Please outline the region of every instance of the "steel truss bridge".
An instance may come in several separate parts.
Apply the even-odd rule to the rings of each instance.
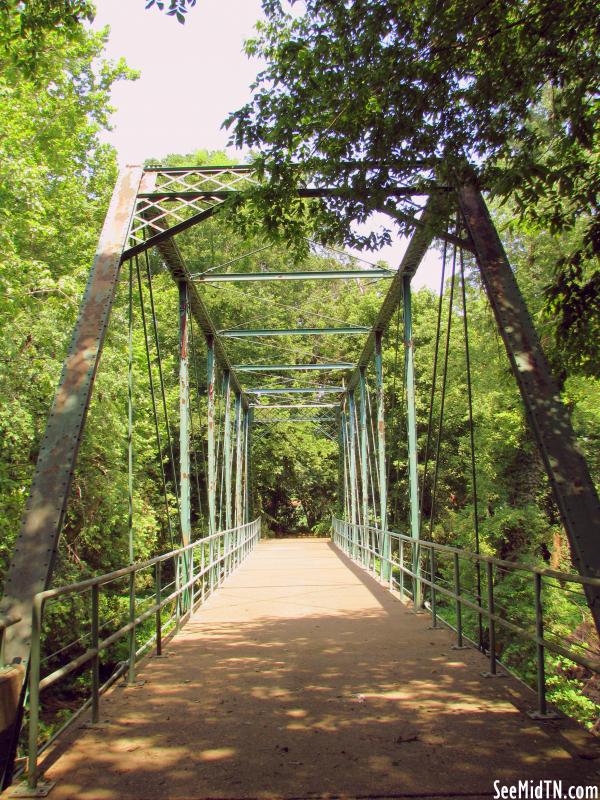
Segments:
[[[420,197],[425,203],[413,220],[413,234],[397,271],[380,268],[241,273],[208,271],[192,275],[177,244],[177,235],[219,213],[231,198],[257,186],[251,166],[185,168],[127,167],[115,187],[42,443],[27,505],[7,576],[0,623],[3,645],[2,681],[4,785],[9,786],[14,772],[17,742],[26,706],[29,731],[28,791],[39,793],[38,738],[40,692],[83,666],[91,670],[90,696],[84,707],[97,722],[100,696],[122,674],[135,684],[137,658],[152,647],[161,655],[163,634],[171,624],[179,630],[212,593],[255,551],[260,539],[260,521],[254,518],[252,486],[252,437],[268,434],[270,423],[313,424],[339,442],[339,518],[332,522],[332,542],[356,563],[411,602],[416,611],[426,606],[438,628],[442,602],[453,607],[458,648],[464,645],[462,614],[473,613],[479,624],[479,646],[490,658],[489,674],[496,675],[495,628],[510,625],[533,644],[537,652],[538,717],[550,717],[545,697],[544,651],[548,649],[592,670],[598,665],[584,653],[575,654],[546,635],[543,617],[543,580],[572,585],[584,592],[596,627],[600,630],[600,507],[587,465],[576,445],[573,429],[482,195],[474,184],[439,185],[434,179],[391,189],[388,197]],[[411,280],[434,239],[444,241],[456,257],[467,251],[475,259],[559,509],[578,575],[535,569],[436,544],[423,537],[418,474]],[[173,543],[172,552],[72,586],[52,588],[52,574],[78,453],[122,266],[129,267],[130,327],[133,284],[148,295],[153,314],[142,315],[148,364],[153,341],[160,361],[151,274],[146,257],[154,249],[179,288],[179,440],[176,448],[168,429],[171,467],[177,450],[178,519],[172,520],[167,502],[166,513]],[[203,296],[202,285],[234,281],[345,280],[358,278],[389,279],[388,289],[372,326],[273,329],[217,329]],[[389,531],[382,341],[397,308],[402,308],[409,471],[410,529],[403,534]],[[227,348],[230,339],[299,336],[363,336],[359,360],[328,363],[232,363]],[[43,674],[44,609],[54,598],[84,594],[90,598],[90,641],[84,652],[48,674]],[[194,327],[204,341],[207,369],[207,537],[192,539],[193,491],[190,376],[198,369],[198,343]],[[532,584],[535,618],[534,629],[518,628],[495,608],[494,570],[520,570]],[[109,633],[103,630],[99,612],[103,589],[119,581],[129,582],[129,621]],[[100,685],[100,655],[122,637],[128,644],[128,658],[106,684]],[[261,385],[260,376],[286,375],[295,381],[304,372],[320,377],[315,386],[297,382]],[[163,378],[156,387],[148,370],[159,451],[161,446],[157,413],[164,402]],[[460,588],[464,564],[470,564],[477,577],[475,595]],[[143,605],[135,591],[139,575],[150,575],[153,589]],[[308,188],[298,193],[306,199],[335,196],[337,189]],[[135,632],[155,620],[153,636],[141,646]],[[374,369],[375,401],[371,404],[366,375]],[[440,563],[447,563],[452,580],[440,580]],[[337,384],[319,382],[329,374]],[[130,384],[130,458],[132,413]],[[167,478],[161,465],[165,496]]]

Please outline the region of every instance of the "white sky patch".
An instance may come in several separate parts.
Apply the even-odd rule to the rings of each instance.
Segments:
[[[230,134],[220,127],[227,115],[250,100],[250,86],[262,64],[256,59],[250,60],[243,51],[243,41],[253,36],[255,22],[263,17],[260,0],[201,0],[187,13],[185,26],[153,8],[146,11],[143,0],[96,0],[97,15],[92,28],[98,30],[108,25],[111,29],[106,56],[114,60],[124,57],[130,67],[142,72],[138,81],[116,83],[112,93],[112,103],[116,110],[112,118],[113,130],[102,134],[102,139],[116,147],[120,164],[139,164],[151,158],[159,162],[168,154],[192,152],[201,149],[226,151],[230,157],[243,162],[245,153],[226,146]],[[437,289],[441,262],[436,251],[430,251],[412,282],[416,289],[424,285]],[[393,268],[399,264],[408,242],[401,240],[377,253],[362,254],[369,260],[385,259]],[[392,222],[377,214],[372,227],[386,224],[393,230]]]

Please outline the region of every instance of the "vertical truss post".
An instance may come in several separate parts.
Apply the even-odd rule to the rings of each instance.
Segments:
[[[253,469],[252,446],[252,437],[254,418],[254,410],[251,406],[247,412],[247,427],[246,448],[247,452],[246,463],[246,504],[247,522],[254,518],[255,512],[253,497]]]
[[[383,580],[389,581],[391,569],[390,565],[391,549],[391,541],[387,531],[387,485],[385,439],[385,418],[382,349],[382,331],[375,331],[375,361],[376,383],[377,429],[377,455],[379,466],[380,523],[382,537],[380,575]]]
[[[249,418],[249,410],[242,407],[243,441],[243,458],[242,462],[243,466],[242,489],[242,511],[241,524],[246,524],[249,520],[248,495],[248,448]]]
[[[232,528],[232,463],[231,440],[231,379],[230,372],[226,370],[224,378],[224,388],[223,386],[225,408],[223,450],[224,464],[225,496],[225,525],[226,529]]]
[[[422,591],[420,577],[420,549],[418,543],[420,536],[417,455],[417,439],[414,360],[414,349],[412,329],[412,305],[410,276],[404,276],[403,281],[403,322],[405,361],[405,375],[407,399],[407,417],[409,478],[410,524],[411,535],[414,541],[412,549],[413,553],[413,572],[416,577],[413,581],[413,598],[415,611],[422,607]]]
[[[349,434],[350,474],[351,512],[352,532],[351,536],[352,544],[352,555],[356,559],[357,551],[356,545],[357,533],[356,526],[358,522],[357,495],[356,449],[355,414],[355,398],[354,391],[348,392],[349,418]]]
[[[344,500],[344,450],[342,411],[341,408],[336,411],[336,423],[338,430],[338,472],[337,495],[337,505],[336,503],[337,515],[339,518],[343,518]]]
[[[360,410],[359,423],[360,456],[362,500],[361,514],[362,520],[362,548],[368,547],[369,535],[368,527],[369,523],[369,503],[368,480],[368,470],[369,468],[367,446],[367,413],[366,390],[366,367],[361,367],[359,381]],[[368,553],[361,549],[360,554],[362,561],[368,560]]]
[[[207,414],[208,418],[207,433],[207,455],[208,487],[208,521],[209,535],[216,533],[216,474],[215,451],[215,384],[216,378],[214,338],[208,335],[207,340]]]
[[[344,460],[344,518],[347,522],[351,520],[351,495],[350,480],[349,457],[349,419],[347,414],[344,410],[342,418],[343,426]]]
[[[188,297],[187,284],[181,280],[178,284],[179,298],[179,424],[180,438],[180,519],[182,543],[185,547],[191,540],[191,506],[190,483],[190,402],[189,379],[189,341],[188,318]],[[193,554],[191,550],[184,554],[178,566],[183,584],[187,583],[191,574],[190,563]],[[183,611],[189,607],[189,595],[187,591],[182,598]]]
[[[129,265],[128,320],[128,432],[127,440],[128,466],[128,551],[129,563],[133,564],[135,560],[134,519],[134,449],[133,445],[134,423],[134,404],[133,345],[134,325],[133,302],[133,263],[130,259]],[[136,658],[136,629],[133,623],[128,635],[128,674],[127,680],[130,686],[135,682]],[[132,624],[136,616],[135,585],[135,573],[131,573],[129,577],[129,619]]]
[[[235,445],[236,460],[235,477],[235,527],[242,525],[244,521],[243,514],[243,437],[245,425],[242,416],[242,401],[241,394],[236,392],[235,397],[235,436],[236,440]]]
[[[480,191],[474,185],[468,184],[457,189],[460,207],[473,244],[482,279],[520,391],[532,432],[536,440],[570,544],[573,561],[580,574],[587,577],[600,577],[600,503],[585,460],[578,447],[568,412],[562,402],[537,335],[500,240]],[[585,590],[596,627],[600,633],[600,589],[586,586]]]
[[[187,285],[184,281],[178,283],[179,293],[179,400],[180,422],[180,505],[182,544],[187,545],[191,540],[191,511],[190,488],[190,428],[189,424],[190,414],[189,363],[188,298]]]

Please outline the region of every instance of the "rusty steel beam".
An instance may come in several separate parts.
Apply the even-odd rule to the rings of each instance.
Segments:
[[[482,279],[520,391],[530,425],[544,463],[570,544],[574,565],[582,576],[600,578],[600,503],[585,460],[578,447],[568,411],[560,400],[560,392],[554,381],[537,335],[500,240],[480,191],[471,183],[458,188],[460,208],[473,244]],[[585,591],[596,627],[600,634],[600,590],[586,585]]]
[[[69,497],[72,478],[115,294],[123,249],[125,245],[142,175],[142,167],[129,167],[120,174],[111,199],[67,356],[41,445],[29,495],[6,578],[4,596],[0,605],[1,612],[21,617],[21,621],[6,631],[5,656],[7,666],[21,670],[23,677],[29,658],[33,599],[35,594],[47,588],[51,580],[59,537]],[[20,724],[20,712],[16,707],[12,716],[11,733],[13,744],[1,753],[4,786],[12,771],[15,742]]]

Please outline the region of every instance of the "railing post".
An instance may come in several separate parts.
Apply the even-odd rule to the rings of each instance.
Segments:
[[[430,559],[431,581],[431,602],[432,624],[432,628],[437,628],[437,600],[435,584],[436,564],[436,557],[434,545],[431,545],[430,550]]]
[[[462,618],[461,589],[460,572],[460,565],[458,553],[454,553],[454,572],[455,594],[456,596],[455,603],[457,641],[457,648],[463,648]]]
[[[128,682],[130,685],[134,683],[136,678],[136,631],[134,623],[136,615],[135,588],[135,571],[130,572],[129,591],[129,621],[132,626],[129,632],[128,641],[129,650],[128,667]]]
[[[194,547],[190,547],[188,553],[189,551],[189,569],[190,591],[190,613],[194,611],[195,595],[195,583],[194,560]]]
[[[29,721],[28,788],[33,789],[37,788],[38,776],[37,764],[38,752],[39,717],[39,705],[40,693],[39,689],[41,657],[41,636],[43,604],[35,597],[32,612],[31,652],[29,666]]]
[[[155,583],[155,587],[157,611],[155,616],[156,632],[156,654],[161,657],[162,653],[162,620],[161,613],[162,591],[162,561],[156,561]]]
[[[399,564],[400,568],[399,579],[399,588],[401,597],[405,596],[404,595],[404,539],[399,539]]]
[[[201,549],[201,561],[200,568],[202,577],[201,592],[201,600],[203,604],[206,596],[206,582],[207,578],[206,571],[206,553],[205,544],[202,540]]]
[[[493,585],[493,568],[492,563],[488,561],[486,564],[487,576],[488,610],[489,647],[490,671],[490,675],[496,675],[497,671],[496,664],[496,656],[495,649],[496,645],[495,636],[494,604]]]
[[[92,672],[92,723],[97,723],[99,719],[99,691],[100,687],[99,668],[99,586],[95,583],[91,589],[91,647],[95,652],[92,662],[91,670]]]
[[[545,673],[545,649],[543,643],[544,632],[542,598],[542,576],[537,571],[534,575],[534,590],[536,622],[537,671],[538,709],[540,715],[545,717],[547,712]]]

